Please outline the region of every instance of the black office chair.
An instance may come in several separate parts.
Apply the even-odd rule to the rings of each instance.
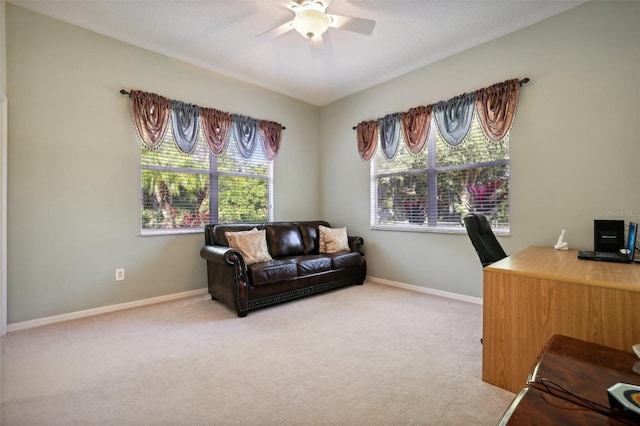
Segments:
[[[479,257],[483,267],[487,266],[507,256],[494,234],[486,217],[479,213],[467,213],[463,218],[463,221],[470,239]]]
[[[487,266],[507,256],[494,234],[486,217],[479,213],[470,212],[466,214],[463,219],[469,237],[479,257],[483,267]],[[479,342],[483,343],[482,337]]]

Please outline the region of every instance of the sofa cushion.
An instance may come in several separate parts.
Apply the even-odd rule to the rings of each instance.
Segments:
[[[319,254],[319,231],[318,229],[319,225],[330,227],[330,223],[323,221],[306,221],[298,223],[299,227],[303,240],[306,254]]]
[[[304,255],[304,245],[297,223],[279,223],[277,224],[268,224],[266,227],[269,250],[273,258],[282,258],[287,256]]]
[[[358,267],[362,265],[364,261],[360,253],[356,252],[339,252],[331,255],[333,269],[343,269],[347,268]]]
[[[320,253],[333,253],[341,251],[349,251],[350,249],[348,244],[347,231],[346,227],[340,228],[329,228],[321,225],[319,226],[320,238]]]
[[[275,282],[294,279],[298,276],[297,264],[294,260],[288,259],[290,260],[272,260],[267,262],[257,263],[252,265],[247,269],[251,278],[251,284],[257,286],[274,283]]]
[[[331,258],[324,255],[308,255],[306,256],[301,256],[297,257],[297,266],[299,275],[302,276],[309,275],[321,272],[326,272],[331,270],[332,264]]]
[[[260,262],[272,260],[267,248],[265,230],[258,230],[254,227],[252,230],[235,232],[226,232],[225,236],[229,242],[229,246],[240,251],[243,255],[246,264],[249,265]]]

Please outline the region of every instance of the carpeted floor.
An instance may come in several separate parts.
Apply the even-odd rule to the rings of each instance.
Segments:
[[[205,295],[7,334],[2,339],[2,425],[494,425],[515,395],[481,381],[481,306],[368,282],[361,286],[353,286],[255,311],[242,318]]]

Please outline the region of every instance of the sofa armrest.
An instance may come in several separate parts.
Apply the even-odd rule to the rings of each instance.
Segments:
[[[224,246],[212,245],[204,245],[200,252],[201,257],[207,260],[207,275],[209,292],[214,299],[220,299],[236,309],[238,316],[246,316],[248,309],[248,289],[249,283],[246,263],[241,252],[237,250]]]
[[[235,274],[238,280],[248,283],[248,272],[246,263],[241,252],[226,246],[208,245],[204,245],[200,252],[201,257],[208,261],[224,266],[231,266],[235,270]]]
[[[348,243],[351,250],[351,251],[355,251],[359,252],[363,254],[364,239],[362,237],[358,236],[348,236]]]
[[[206,260],[225,265],[237,265],[244,271],[246,271],[246,265],[241,252],[230,247],[213,245],[204,245],[200,252],[201,257]]]

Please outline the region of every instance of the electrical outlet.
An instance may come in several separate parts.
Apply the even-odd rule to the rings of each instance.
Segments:
[[[116,269],[116,279],[117,281],[121,281],[125,279],[125,270],[122,268],[118,269]]]

